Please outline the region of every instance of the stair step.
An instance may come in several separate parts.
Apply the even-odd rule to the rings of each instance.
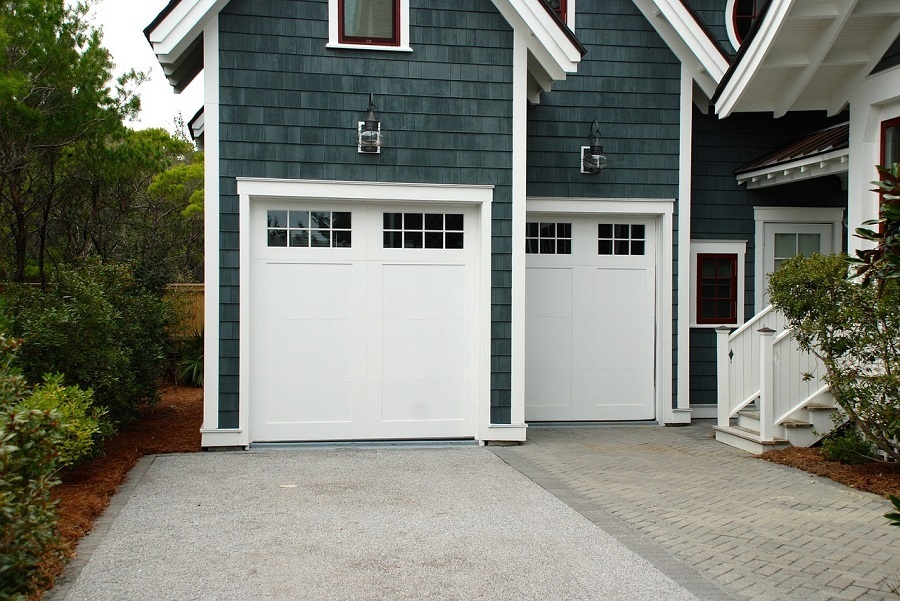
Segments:
[[[812,428],[814,424],[801,420],[789,418],[780,423],[781,425],[787,428]],[[760,417],[760,412],[757,410],[745,410],[738,411],[738,415],[740,415],[759,421]]]
[[[820,403],[810,402],[802,408],[812,411],[832,411],[836,409],[833,405],[829,405]]]
[[[752,453],[759,454],[766,451],[783,448],[790,447],[791,443],[785,439],[777,437],[771,441],[763,441],[760,439],[759,432],[740,426],[713,426],[716,433],[716,440]]]

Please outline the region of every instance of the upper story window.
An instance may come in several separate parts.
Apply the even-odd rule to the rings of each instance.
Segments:
[[[726,11],[726,26],[730,40],[735,49],[739,48],[748,33],[762,10],[769,0],[728,0]]]
[[[409,35],[409,0],[329,0],[329,48],[366,48],[376,50],[410,50],[408,45]]]

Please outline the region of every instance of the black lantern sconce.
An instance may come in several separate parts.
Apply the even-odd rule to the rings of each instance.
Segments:
[[[603,147],[601,141],[601,135],[598,122],[595,119],[592,123],[590,136],[591,142],[590,146],[582,146],[582,159],[581,172],[588,174],[598,174],[606,167],[608,162],[606,157],[603,153]]]
[[[383,135],[381,131],[381,125],[374,112],[375,107],[373,100],[373,95],[370,93],[368,113],[364,121],[358,122],[357,134],[358,150],[359,153],[380,153],[383,142]]]

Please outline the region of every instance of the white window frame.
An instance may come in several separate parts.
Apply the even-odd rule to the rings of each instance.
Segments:
[[[764,308],[763,302],[765,289],[764,241],[766,224],[817,224],[830,225],[832,229],[831,235],[832,245],[830,252],[835,253],[841,252],[842,246],[842,224],[844,217],[844,209],[837,207],[819,207],[809,208],[787,207],[754,207],[755,235],[754,308],[758,312]]]
[[[365,50],[412,52],[409,42],[409,0],[400,0],[399,30],[399,46],[394,46],[344,43],[340,42],[339,19],[339,0],[329,0],[329,41],[325,48]]]
[[[742,240],[699,240],[690,242],[690,317],[689,324],[691,328],[700,328],[711,329],[722,326],[733,327],[738,327],[744,323],[745,285],[745,261],[747,242]],[[702,254],[736,255],[737,259],[736,306],[736,323],[697,323],[697,287],[698,277],[697,268],[698,256]]]

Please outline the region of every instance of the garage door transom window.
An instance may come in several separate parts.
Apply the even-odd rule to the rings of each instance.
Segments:
[[[348,212],[280,210],[268,210],[267,215],[267,247],[297,247],[306,248],[351,247],[352,213]]]
[[[460,249],[464,249],[464,214],[412,213],[383,213],[383,248],[390,248]]]
[[[602,223],[598,225],[598,255],[644,255],[646,243],[646,226],[642,224],[623,224]]]
[[[572,254],[572,223],[554,223],[526,222],[526,254]]]

